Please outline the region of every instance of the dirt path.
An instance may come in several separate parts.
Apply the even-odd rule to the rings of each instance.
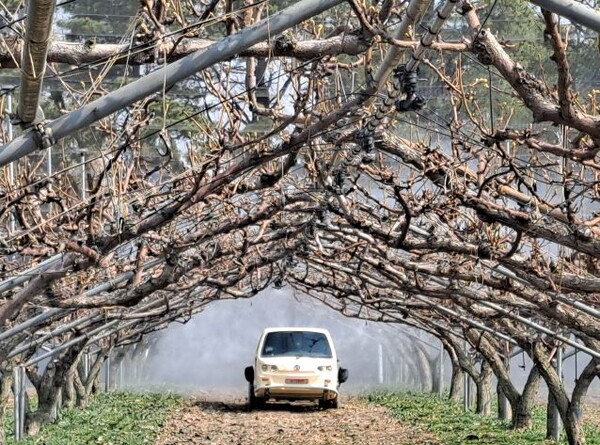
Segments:
[[[205,444],[220,445],[286,445],[365,444],[406,445],[410,444],[435,445],[440,444],[431,436],[396,422],[385,408],[369,404],[359,399],[344,400],[343,406],[337,410],[320,410],[312,405],[273,404],[262,410],[249,412],[242,401],[230,403],[201,401],[190,401],[172,417],[157,440],[156,445]]]

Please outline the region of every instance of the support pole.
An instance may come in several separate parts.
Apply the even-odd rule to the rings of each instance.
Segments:
[[[470,377],[466,370],[463,374],[463,409],[466,413],[470,408]],[[468,343],[465,338],[463,344],[463,348],[464,346],[465,354],[468,350]]]
[[[405,364],[401,362],[399,366],[399,382],[401,389],[404,389],[405,385],[404,384],[404,378],[405,380],[404,372]]]
[[[499,305],[483,299],[477,299],[476,303],[495,310],[499,313],[506,315],[507,317],[520,322],[527,326],[531,327],[538,331],[548,335],[555,339],[573,347],[596,358],[600,358],[600,352],[579,343],[546,327],[534,322],[527,318],[514,313],[510,310]],[[443,312],[449,313],[458,317],[462,317],[456,313],[452,314],[451,310],[435,304],[428,299],[415,294],[414,297],[422,301]],[[431,280],[446,287],[449,287],[449,281],[445,279],[433,276]],[[516,343],[513,339],[507,336],[495,333],[499,338]],[[481,323],[481,329],[488,331],[490,330]],[[472,325],[478,327],[475,323],[466,321]],[[462,321],[467,317],[459,318]]]
[[[573,340],[568,337],[559,334],[554,331],[528,319],[528,318],[513,313],[512,311],[492,302],[482,300],[477,302],[480,304],[493,309],[509,317],[550,336],[571,346],[596,358],[600,358],[600,352],[592,349]]]
[[[77,110],[66,114],[52,121],[45,126],[45,135],[35,131],[29,131],[0,148],[0,166],[3,166],[36,150],[43,142],[43,137],[49,137],[53,140],[57,141],[78,131],[150,95],[161,91],[188,77],[217,63],[234,57],[242,51],[279,33],[329,9],[343,2],[345,0],[302,0],[252,26],[248,27],[209,46],[205,51],[193,53],[98,99]]]
[[[81,160],[81,199],[84,203],[87,198],[87,192],[86,169],[86,155],[85,150],[82,150],[81,155],[80,162]]]
[[[47,176],[49,180],[52,176],[53,171],[52,164],[52,147],[48,147],[47,152]]]
[[[438,379],[439,377],[439,383],[438,392],[440,396],[443,395],[444,385],[444,346],[442,342],[440,341],[439,355],[438,360],[439,369],[438,370],[439,374]]]
[[[73,310],[67,309],[55,308],[38,315],[4,332],[0,333],[0,341],[4,340],[21,332],[27,329],[35,327],[53,316],[57,316]],[[124,273],[89,290],[84,293],[85,296],[93,296],[112,289],[119,284],[130,279],[135,273],[130,271]],[[31,278],[30,274],[26,274],[27,271],[18,277],[9,279],[0,284],[0,292],[4,291],[3,284],[6,284],[6,288],[12,288],[18,283],[24,282]],[[146,271],[162,263],[165,259],[155,258],[143,264],[143,270]],[[45,270],[54,264],[54,258],[45,261],[53,261],[45,265]],[[36,273],[41,273],[40,265],[36,267]],[[59,254],[57,260],[61,260],[62,254]]]
[[[4,292],[18,286],[36,276],[42,273],[59,262],[63,258],[63,253],[54,255],[54,256],[43,261],[37,265],[21,273],[17,276],[9,278],[1,282],[0,283],[0,293]]]
[[[379,344],[378,351],[378,381],[379,385],[384,383],[383,372],[383,348],[382,344]]]
[[[38,315],[33,317],[26,321],[20,324],[1,333],[0,334],[0,342],[23,331],[29,328],[34,327],[55,316],[60,314],[65,311],[62,309],[50,309]]]
[[[24,378],[25,374],[23,366],[18,366],[13,369],[13,387],[14,409],[14,436],[16,440],[22,439],[24,435],[25,399]]]
[[[553,406],[554,412],[552,430],[552,439],[557,442],[559,441],[560,437],[561,427],[561,423],[560,414],[557,406],[555,402]],[[563,347],[564,346],[560,345],[557,350],[555,361],[555,368],[561,382],[563,381],[563,374],[562,370],[563,360]]]
[[[104,389],[107,393],[110,389],[110,380],[111,376],[110,371],[111,362],[110,357],[107,357],[104,363]]]
[[[508,399],[502,389],[501,387],[498,392],[499,416],[500,420],[506,421],[510,419],[511,416],[510,413],[511,408]],[[504,355],[503,359],[505,368],[509,376],[510,374],[510,361],[511,357],[510,350],[510,344],[507,342],[505,342],[504,349]]]
[[[463,383],[463,408],[464,412],[465,412],[469,411],[470,407],[470,377],[467,372],[464,372]]]
[[[85,352],[82,357],[83,365],[83,377],[86,384],[87,384],[89,378],[90,368],[90,356],[88,352]]]
[[[13,127],[10,116],[12,112],[12,92],[8,92],[7,97],[6,117],[7,127],[7,138],[10,143],[14,136],[13,131]],[[9,182],[9,186],[11,190],[14,188],[14,180],[15,174],[14,167],[14,163],[10,163],[8,167]],[[9,235],[13,235],[16,229],[15,216],[12,210],[9,217]]]

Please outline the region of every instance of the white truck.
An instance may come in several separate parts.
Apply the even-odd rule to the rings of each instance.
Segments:
[[[339,385],[348,379],[348,370],[338,367],[338,360],[330,333],[326,329],[312,328],[283,327],[265,329],[260,338],[255,355],[254,366],[248,366],[245,370],[245,377],[249,384],[249,392],[248,401],[250,409],[261,407],[269,400],[316,400],[322,408],[337,408],[339,404]]]

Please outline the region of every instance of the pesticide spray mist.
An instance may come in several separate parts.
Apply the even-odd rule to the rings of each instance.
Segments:
[[[414,346],[418,342],[434,358],[439,352],[439,342],[426,334],[395,325],[377,323],[346,317],[311,298],[296,294],[288,289],[269,289],[251,299],[218,301],[211,304],[186,324],[173,324],[160,334],[146,354],[138,356],[135,373],[131,373],[131,364],[121,371],[122,386],[138,389],[158,388],[193,395],[212,395],[245,396],[247,386],[243,374],[244,367],[252,364],[258,341],[263,328],[285,326],[326,328],[331,332],[341,366],[349,369],[350,379],[342,388],[344,393],[365,392],[382,385],[394,389],[427,389],[422,377],[427,374],[415,359]]]

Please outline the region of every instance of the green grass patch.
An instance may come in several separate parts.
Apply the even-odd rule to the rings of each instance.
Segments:
[[[545,423],[546,413],[543,408],[535,408],[533,414],[533,427],[529,429],[516,431],[511,429],[507,423],[499,420],[493,416],[483,416],[477,415],[472,412],[464,412],[461,404],[454,403],[444,398],[430,394],[394,393],[375,393],[368,397],[369,401],[388,407],[396,418],[417,428],[435,434],[444,445],[456,445],[470,443],[496,445],[504,444],[511,445],[552,444],[556,442],[545,440]],[[585,427],[587,441],[587,445],[600,445],[600,431],[592,427]],[[567,443],[564,438],[560,443]]]
[[[181,404],[181,399],[177,396],[166,394],[143,394],[121,393],[101,393],[94,397],[87,409],[66,409],[61,412],[59,418],[56,422],[44,426],[38,435],[16,442],[12,436],[12,426],[7,425],[7,445],[81,445],[86,444],[137,445],[154,443],[155,438],[162,428],[171,412]],[[8,419],[8,423],[12,424],[12,419]]]

